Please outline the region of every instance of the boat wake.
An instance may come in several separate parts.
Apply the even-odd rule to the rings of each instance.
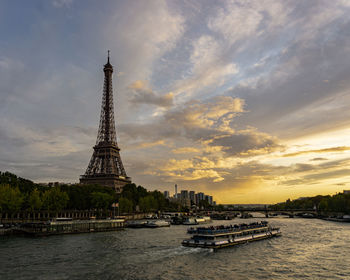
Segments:
[[[187,247],[187,248],[182,246],[177,248],[176,247],[176,251],[175,255],[179,255],[196,254],[205,252],[209,252],[211,251],[203,248],[191,248]]]
[[[157,259],[170,258],[174,256],[182,256],[192,254],[196,254],[205,252],[209,252],[212,250],[209,250],[201,248],[192,248],[180,246],[179,247],[166,249],[157,250],[151,251],[149,257],[155,258]]]

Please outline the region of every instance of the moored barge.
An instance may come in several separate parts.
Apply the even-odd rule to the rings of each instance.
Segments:
[[[190,228],[187,232],[193,234],[192,238],[183,240],[182,245],[188,247],[194,247],[207,248],[216,250],[217,249],[236,245],[249,242],[254,241],[280,236],[281,232],[279,228],[275,228],[268,225],[267,221],[263,221],[259,223],[243,224],[238,225],[218,226],[204,227]]]
[[[44,222],[40,222],[26,223],[21,225],[17,230],[18,232],[34,236],[44,236],[61,234],[80,233],[96,232],[109,231],[113,231],[118,230],[124,228],[124,219],[117,219],[85,220],[74,220],[68,219],[66,220],[60,220]]]

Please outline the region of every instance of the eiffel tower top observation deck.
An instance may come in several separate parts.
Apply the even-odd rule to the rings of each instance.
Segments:
[[[94,150],[90,162],[84,175],[80,176],[80,183],[85,184],[98,184],[113,187],[117,192],[121,192],[123,186],[126,184],[131,182],[131,178],[127,176],[121,160],[117,140],[115,127],[114,112],[113,98],[112,79],[113,67],[110,63],[109,52],[108,50],[108,57],[107,64],[104,65],[104,83],[102,103],[99,128],[97,138],[96,144],[93,148]]]

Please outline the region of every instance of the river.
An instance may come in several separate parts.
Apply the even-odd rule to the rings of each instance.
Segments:
[[[350,223],[339,223],[313,219],[302,219],[274,218],[269,220],[270,224],[281,227],[283,237],[279,237],[215,251],[211,250],[195,248],[185,248],[180,245],[182,240],[187,237],[186,226],[173,226],[169,228],[147,229],[126,229],[121,231],[113,232],[53,236],[41,238],[15,237],[0,237],[0,279],[147,279],[307,279],[350,279]],[[239,223],[244,220],[237,219],[232,221],[214,221],[213,224],[226,224]],[[259,221],[261,219],[248,219],[243,222]]]

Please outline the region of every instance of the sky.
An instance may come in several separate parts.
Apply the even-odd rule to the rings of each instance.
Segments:
[[[8,171],[37,182],[77,182],[86,169],[97,137],[103,85],[103,66],[106,62],[107,50],[111,50],[111,62],[114,67],[113,82],[117,136],[123,163],[127,173],[135,183],[148,189],[174,192],[174,187],[213,195],[217,203],[274,203],[306,196],[334,194],[350,187],[350,0],[330,0],[182,1],[141,0],[129,1],[35,0],[31,1],[3,0],[0,4],[0,171]]]

